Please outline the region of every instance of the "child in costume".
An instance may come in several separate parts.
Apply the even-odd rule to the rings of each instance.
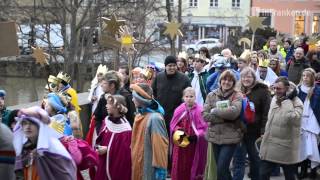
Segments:
[[[131,143],[131,132],[132,130],[130,124],[125,117],[125,114],[127,111],[125,98],[120,95],[114,95],[106,94],[107,105],[106,106],[108,114],[103,123],[102,128],[98,137],[96,141],[96,150],[99,154],[99,164],[95,178],[97,180],[109,180],[113,179],[130,180],[131,178],[131,151],[130,147]]]
[[[183,92],[183,98],[184,102],[176,108],[172,119],[170,123],[170,135],[173,140],[171,146],[173,147],[172,160],[173,166],[172,164],[171,176],[172,180],[178,180],[182,179],[187,180],[187,179],[194,180],[198,179],[203,180],[206,163],[207,142],[204,136],[207,128],[207,124],[203,119],[201,114],[202,110],[202,106],[198,105],[195,101],[195,90],[191,87],[187,87]]]
[[[135,121],[133,126],[132,135],[131,151],[132,163],[132,180],[162,180],[166,179],[168,160],[168,146],[169,142],[164,119],[163,120],[164,111],[160,104],[153,98],[153,92],[151,88],[148,84],[143,83],[139,84],[131,84],[131,86],[133,97],[133,101],[139,113],[135,117]]]
[[[73,111],[73,115],[69,113],[67,108],[68,104],[68,100],[66,100],[66,97],[60,94],[59,95],[54,93],[49,93],[46,100],[45,109],[49,114],[52,121],[49,126],[56,130],[59,134],[64,135],[59,139],[71,155],[77,166],[77,176],[78,180],[82,180],[83,178],[80,172],[81,171],[98,165],[98,158],[96,152],[91,148],[87,142],[81,139],[74,138],[73,134],[76,132],[74,128],[75,121],[73,116],[77,116],[77,112]]]
[[[108,70],[106,66],[107,65],[102,65],[101,63],[98,67],[96,74],[94,78],[91,82],[91,86],[89,94],[88,99],[92,104],[91,113],[93,113],[94,112],[96,108],[100,98],[103,93],[104,93],[102,89],[101,84],[102,77],[106,74]]]
[[[16,154],[16,159],[15,166],[17,179],[30,179],[34,180],[45,179],[73,180],[76,179],[76,167],[70,155],[61,143],[59,139],[63,136],[52,129],[48,125],[51,121],[46,111],[45,111],[39,107],[30,107],[32,108],[23,109],[18,112],[17,123],[14,130],[14,138],[13,142]]]

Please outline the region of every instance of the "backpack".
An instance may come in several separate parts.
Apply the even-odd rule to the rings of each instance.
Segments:
[[[242,121],[246,124],[253,124],[255,121],[255,107],[253,102],[250,102],[248,98],[244,95],[243,94],[242,103],[242,107],[240,115],[241,122]]]

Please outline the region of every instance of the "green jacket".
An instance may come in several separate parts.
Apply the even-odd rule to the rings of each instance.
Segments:
[[[11,112],[11,111],[5,108],[1,111],[0,112],[0,113],[2,117],[2,123],[7,124],[5,125],[9,126],[9,116]]]
[[[280,53],[284,59],[285,58],[286,58],[287,53],[286,52],[284,48],[285,47],[283,47],[279,45],[278,44],[277,48]],[[269,49],[267,45],[264,45],[263,48],[264,51],[268,52]]]
[[[206,71],[201,72],[199,75],[199,77],[200,81],[199,79],[201,93],[204,101],[205,102],[207,94],[209,93],[207,89],[206,88],[206,84],[207,78],[208,78],[210,74]],[[192,81],[194,77],[194,72],[190,73],[189,72],[189,76],[188,74],[191,83],[192,85]]]

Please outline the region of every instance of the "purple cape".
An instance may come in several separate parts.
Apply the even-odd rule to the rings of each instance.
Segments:
[[[199,175],[204,174],[205,167],[206,163],[206,156],[203,155],[207,154],[207,142],[204,136],[207,129],[207,125],[205,121],[203,119],[201,114],[202,110],[202,106],[196,104],[190,109],[189,110],[185,103],[182,103],[181,105],[176,108],[172,119],[170,125],[170,140],[172,140],[172,136],[175,128],[181,120],[181,116],[186,113],[192,118],[190,118],[195,125],[195,129],[193,129],[197,137],[197,140],[196,149],[191,170],[191,175],[190,179],[194,179]],[[170,141],[171,145],[171,147],[173,146],[172,141]]]

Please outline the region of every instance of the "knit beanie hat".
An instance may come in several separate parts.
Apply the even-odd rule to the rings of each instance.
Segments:
[[[176,58],[177,57],[171,56],[167,56],[165,60],[165,64],[164,62],[165,66],[166,66],[171,63],[177,64],[175,63],[177,63]]]

